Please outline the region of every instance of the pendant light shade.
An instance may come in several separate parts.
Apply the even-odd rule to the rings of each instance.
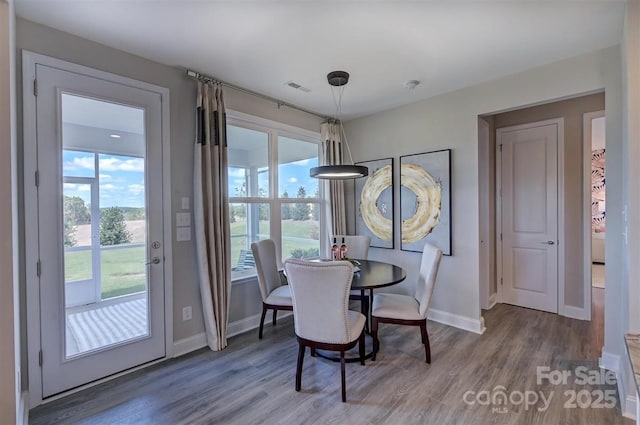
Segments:
[[[368,168],[364,166],[350,165],[344,164],[342,165],[328,165],[311,168],[309,176],[320,179],[339,180],[346,179],[353,179],[368,176]]]
[[[332,71],[327,76],[328,83],[333,87],[341,87],[337,101],[334,93],[334,100],[336,103],[339,129],[347,152],[352,164],[332,164],[315,167],[310,169],[310,177],[321,179],[335,180],[354,179],[364,177],[368,175],[368,167],[362,166],[354,165],[347,142],[346,137],[340,116],[341,110],[341,103],[343,90],[349,79],[349,74],[345,71]]]

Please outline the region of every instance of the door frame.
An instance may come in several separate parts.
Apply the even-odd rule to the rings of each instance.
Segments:
[[[584,251],[583,255],[584,267],[584,305],[590,307],[592,300],[592,234],[591,195],[592,139],[592,132],[591,121],[596,118],[606,117],[605,110],[589,112],[583,114],[583,215],[583,229]],[[585,308],[584,315],[584,320],[591,320],[591,308]],[[606,232],[605,234],[605,246],[606,244]],[[605,260],[605,271],[606,269],[606,258]],[[605,150],[606,148],[606,139],[605,141]]]
[[[564,212],[565,208],[564,197],[564,117],[532,122],[514,126],[504,127],[496,129],[496,141],[495,145],[496,165],[496,262],[497,297],[497,303],[503,303],[502,285],[503,281],[503,253],[501,236],[502,232],[502,194],[501,190],[502,174],[501,151],[502,133],[539,127],[553,124],[557,125],[557,143],[558,217],[558,277],[557,293],[558,303],[558,314],[564,316],[575,317],[568,312],[564,302],[565,280],[565,269],[564,264],[565,256],[564,239],[565,233]]]
[[[496,304],[496,294],[491,294],[491,264],[492,260],[491,245],[491,239],[492,237],[490,227],[491,207],[489,194],[491,191],[489,174],[491,173],[490,160],[491,153],[490,138],[491,127],[485,118],[478,116],[478,149],[479,163],[485,166],[479,165],[479,191],[480,195],[479,204],[480,229],[479,252],[479,269],[480,309],[489,310]],[[487,194],[483,194],[483,190],[486,190]],[[486,195],[486,202],[482,199]]]
[[[22,49],[22,68],[23,132],[23,177],[24,209],[25,231],[24,252],[26,291],[27,326],[29,393],[29,408],[35,407],[43,402],[42,391],[42,379],[40,361],[41,342],[40,337],[40,319],[38,262],[38,193],[35,182],[37,169],[36,106],[36,90],[35,77],[37,64],[43,65],[153,92],[161,96],[162,141],[163,193],[163,239],[165,260],[163,264],[164,285],[165,335],[165,358],[171,358],[173,353],[173,295],[172,234],[170,152],[170,105],[169,90],[166,88],[32,52]],[[81,387],[90,386],[109,378],[104,378]]]

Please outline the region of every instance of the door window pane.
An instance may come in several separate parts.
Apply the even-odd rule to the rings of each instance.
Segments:
[[[231,235],[231,252],[232,274],[233,278],[255,274],[255,264],[251,250],[251,243],[261,240],[270,238],[270,213],[269,204],[263,203],[232,203],[229,208]]]
[[[95,154],[92,152],[86,152],[67,150],[63,150],[63,176],[74,177],[95,177]]]
[[[144,109],[63,93],[62,97],[63,171],[63,207],[65,294],[65,335],[66,357],[70,358],[149,335],[148,310],[148,277],[146,237],[145,156]]]
[[[91,194],[91,184],[64,183],[63,188],[63,240],[64,248],[65,284],[71,285],[75,282],[90,281],[93,277],[91,254],[92,240],[92,230],[90,205],[87,205],[82,197],[75,195],[75,192],[86,193],[90,200]],[[67,305],[80,303],[81,300],[67,300]],[[73,294],[73,291],[67,291],[67,295]]]
[[[292,257],[299,258],[319,257],[320,253],[320,242],[319,203],[283,203],[281,208],[282,224],[282,260]]]
[[[318,179],[311,178],[309,174],[310,168],[318,166],[318,144],[281,136],[278,139],[278,196],[282,198],[305,197],[319,198],[319,190]]]
[[[227,125],[229,197],[269,197],[269,133],[235,126]]]

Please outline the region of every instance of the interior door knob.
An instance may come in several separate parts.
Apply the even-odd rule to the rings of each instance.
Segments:
[[[539,243],[543,244],[554,245],[555,243],[554,241],[550,240],[541,242]]]
[[[155,264],[159,264],[161,261],[159,257],[154,257],[152,260],[145,263],[147,265]]]

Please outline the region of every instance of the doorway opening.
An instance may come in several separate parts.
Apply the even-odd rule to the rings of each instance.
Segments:
[[[558,315],[590,321],[592,314],[591,271],[591,252],[589,251],[589,271],[586,270],[584,253],[588,242],[591,250],[591,185],[586,196],[582,177],[585,161],[583,143],[583,115],[604,110],[604,93],[597,93],[515,110],[480,116],[478,123],[480,202],[480,291],[481,309],[490,309],[497,303],[512,303],[523,306],[537,296],[542,287],[536,288],[535,268],[531,267],[532,261],[524,260],[525,246],[517,246],[516,264],[531,292],[509,301],[503,297],[505,271],[501,250],[504,223],[501,216],[500,191],[497,172],[500,166],[498,131],[509,127],[524,126],[554,119],[563,119],[564,126],[561,135],[564,139],[564,146],[558,149],[558,180],[560,184],[557,197],[560,208],[558,212],[558,237],[536,241],[542,246],[552,241],[558,251],[558,282],[565,281],[564,288],[560,283],[555,294]],[[541,214],[522,215],[520,230],[529,231],[532,223],[541,224]],[[522,197],[523,206],[529,204],[535,192],[529,193],[518,190],[513,194],[516,200]],[[589,148],[589,176],[591,172],[591,148]],[[543,256],[539,253],[537,262],[543,262]],[[587,225],[589,241],[584,239]],[[584,206],[585,202],[589,205],[588,216]],[[531,173],[536,172],[537,167],[531,167]],[[549,174],[540,173],[540,178]]]

